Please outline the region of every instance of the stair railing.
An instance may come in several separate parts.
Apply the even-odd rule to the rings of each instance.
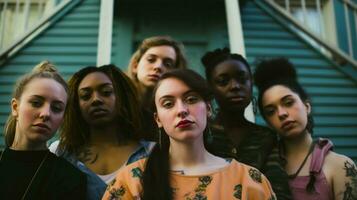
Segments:
[[[9,54],[20,46],[24,44],[28,41],[45,26],[54,15],[61,10],[73,0],[0,0],[0,61],[5,58],[9,56]]]
[[[338,63],[343,64],[350,63],[357,70],[357,63],[353,56],[353,43],[352,38],[352,34],[357,34],[357,5],[349,0],[340,0],[344,5],[346,15],[345,16],[346,26],[348,37],[348,43],[349,50],[348,54],[343,51],[335,45],[331,44],[331,42],[327,41],[324,29],[324,21],[321,9],[321,0],[312,1],[298,0],[293,1],[287,0],[282,1],[282,0],[266,0],[264,1],[290,21],[301,30],[304,34],[313,39],[321,49],[325,49],[322,52],[327,56],[334,58]],[[308,22],[308,9],[315,9],[318,18],[320,23],[318,29],[313,30],[308,26],[312,26]],[[355,26],[356,30],[352,31],[350,24],[351,19],[349,13],[348,15],[347,9],[352,10],[354,18]],[[297,10],[297,8],[301,11],[301,15],[295,17],[292,12],[292,8]],[[357,38],[357,35],[353,37]]]

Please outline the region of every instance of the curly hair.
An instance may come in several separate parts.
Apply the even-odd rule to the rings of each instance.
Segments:
[[[275,59],[263,60],[259,61],[257,65],[256,69],[254,73],[254,78],[255,84],[258,89],[258,107],[264,119],[262,100],[263,95],[267,89],[275,85],[282,85],[288,88],[297,94],[303,102],[309,102],[309,96],[303,88],[298,81],[297,74],[293,64],[289,60],[285,58],[273,58]],[[312,115],[308,115],[308,121],[306,129],[312,134],[313,133],[314,121]]]

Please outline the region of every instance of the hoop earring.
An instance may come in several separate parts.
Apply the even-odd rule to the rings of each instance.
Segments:
[[[256,115],[258,111],[257,99],[254,95],[252,98],[252,106],[254,115]]]

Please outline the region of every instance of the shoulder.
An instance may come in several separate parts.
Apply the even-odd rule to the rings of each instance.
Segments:
[[[232,170],[234,170],[236,174],[237,172],[236,179],[238,176],[240,180],[238,180],[240,184],[244,187],[246,192],[248,192],[254,196],[257,195],[261,195],[260,198],[263,196],[268,197],[275,197],[275,195],[270,184],[270,183],[264,174],[263,174],[257,169],[251,166],[241,163],[237,161],[232,161]]]
[[[142,178],[145,167],[145,166],[147,159],[148,158],[144,158],[139,160],[138,160],[128,165],[127,165],[118,172],[116,179],[121,179],[125,181],[132,181],[141,180]]]
[[[86,175],[70,163],[63,158],[59,157],[58,157],[54,154],[50,153],[49,157],[51,161],[51,178],[54,182],[57,189],[59,193],[66,194],[80,195],[80,196],[83,195],[86,187],[87,181]],[[79,192],[78,194],[74,194],[75,191]]]
[[[259,184],[262,183],[263,179],[266,179],[264,175],[257,169],[249,165],[244,164],[233,159],[229,167],[229,169],[230,171],[231,169],[232,173],[236,173],[242,177],[240,178],[244,181],[249,182],[254,182]]]
[[[345,170],[347,168],[352,167],[356,168],[356,166],[353,160],[350,158],[344,155],[336,153],[337,152],[330,151],[326,156],[324,164],[332,171],[336,172]]]
[[[86,180],[86,175],[73,165],[63,158],[61,157],[59,157],[52,153],[50,153],[50,156],[53,161],[53,169],[57,176],[59,180],[69,180],[74,181],[81,182],[84,180]]]
[[[105,193],[103,197],[103,199],[128,199],[126,198],[132,199],[135,197],[139,197],[142,190],[142,184],[141,186],[144,167],[147,159],[144,158],[134,162],[128,165],[121,169],[114,180],[110,183],[109,183]]]
[[[50,153],[51,158],[54,162],[54,164],[57,171],[58,169],[58,173],[60,173],[64,176],[63,172],[64,173],[69,177],[76,177],[81,178],[84,176],[86,176],[81,171],[70,163],[65,159],[61,157],[59,157],[52,153]]]
[[[330,178],[332,185],[335,197],[335,199],[348,199],[352,199],[357,198],[357,169],[356,165],[353,160],[343,155],[330,151],[326,157],[325,160],[323,169],[326,177]]]

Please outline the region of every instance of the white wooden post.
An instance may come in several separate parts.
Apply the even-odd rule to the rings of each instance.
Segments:
[[[97,66],[105,65],[106,64],[110,64],[111,60],[112,32],[113,22],[114,4],[114,0],[101,0],[100,16],[99,25],[98,45],[97,52]]]
[[[241,21],[239,4],[238,0],[225,0],[226,13],[227,17],[228,33],[230,45],[231,52],[234,53],[238,53],[242,55],[242,56],[246,58],[246,57],[243,34]],[[245,116],[248,120],[253,122],[255,121],[252,104],[251,104],[246,108],[245,112]]]

